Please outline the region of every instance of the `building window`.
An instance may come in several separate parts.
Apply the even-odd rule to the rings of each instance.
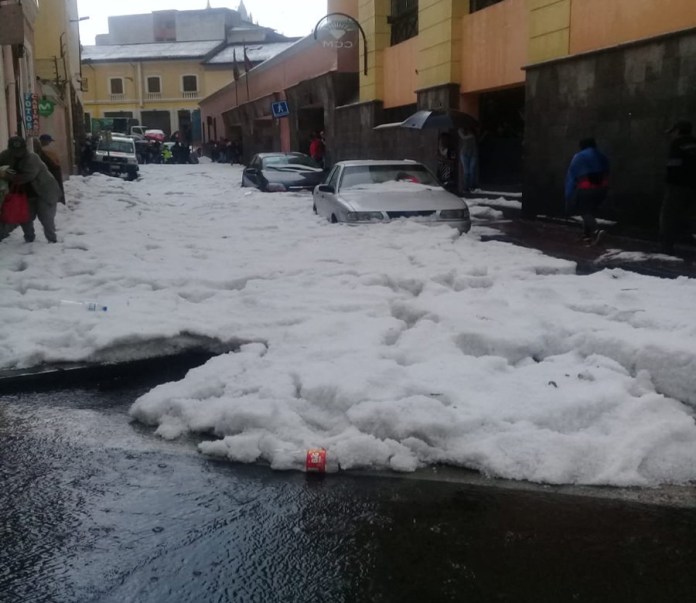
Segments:
[[[391,26],[391,45],[395,45],[418,35],[418,0],[391,0],[391,13],[388,18],[388,22]]]
[[[111,95],[123,95],[124,91],[123,80],[120,78],[110,78],[110,85],[109,89]]]
[[[161,91],[161,80],[159,76],[148,76],[146,79],[146,100],[161,100],[162,96]]]
[[[161,93],[161,82],[159,76],[148,76],[147,79],[147,93]]]
[[[198,79],[196,75],[183,75],[182,78],[182,92],[184,98],[196,98],[198,95]]]
[[[503,1],[504,0],[470,0],[470,14],[484,9],[488,7]]]
[[[111,101],[123,101],[125,97],[124,90],[124,84],[122,78],[109,78],[109,92]]]

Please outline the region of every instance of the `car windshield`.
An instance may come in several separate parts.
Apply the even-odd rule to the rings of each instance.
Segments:
[[[425,166],[418,164],[409,165],[397,164],[395,165],[378,165],[348,166],[344,170],[341,182],[341,189],[350,188],[366,188],[380,184],[397,182],[439,186],[435,179]]]
[[[286,166],[289,165],[300,165],[315,168],[319,168],[319,166],[311,157],[304,155],[275,155],[262,158],[262,169]]]
[[[98,146],[98,150],[103,151],[113,152],[128,153],[134,153],[133,141],[129,141],[113,140],[109,141],[105,140],[100,140]]]

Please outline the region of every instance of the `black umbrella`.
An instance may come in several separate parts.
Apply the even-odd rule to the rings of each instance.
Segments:
[[[411,129],[430,129],[447,130],[465,126],[474,127],[477,122],[475,118],[468,114],[456,111],[449,112],[425,110],[420,110],[415,113],[402,122],[399,127]]]

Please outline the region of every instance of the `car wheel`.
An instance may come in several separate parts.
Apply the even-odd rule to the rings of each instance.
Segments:
[[[330,220],[332,224],[334,224],[338,223],[338,221],[335,214],[332,214]]]
[[[313,204],[313,208],[312,209],[314,214],[315,214],[319,213],[317,211],[316,204]]]

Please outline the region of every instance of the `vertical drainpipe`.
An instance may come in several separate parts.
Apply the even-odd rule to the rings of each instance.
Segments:
[[[142,125],[142,110],[144,106],[143,81],[142,62],[138,60],[137,64],[137,88],[139,108],[139,113],[138,117],[140,125]]]
[[[18,121],[17,108],[17,84],[15,75],[14,64],[12,53],[12,47],[8,46],[3,48],[3,63],[5,75],[7,79],[6,85],[7,87],[7,94],[6,98],[9,99],[7,110],[7,124],[10,136],[14,135]]]
[[[5,148],[9,137],[9,129],[7,120],[10,116],[4,92],[0,91],[0,116],[5,116],[0,118],[0,148]],[[6,81],[7,71],[5,65],[5,60],[6,48],[0,46],[0,83],[4,91],[6,85],[10,84]]]

